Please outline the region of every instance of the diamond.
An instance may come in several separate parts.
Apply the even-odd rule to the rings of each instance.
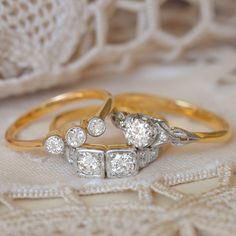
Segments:
[[[146,167],[146,166],[152,162],[157,159],[159,152],[159,148],[147,148],[143,150],[139,150],[137,154],[138,155],[139,167],[142,168]]]
[[[104,120],[101,120],[103,119],[96,117],[92,117],[94,118],[90,119],[87,127],[88,132],[90,135],[95,137],[100,136],[105,132],[106,128]]]
[[[99,150],[81,149],[77,148],[75,154],[74,152],[75,157],[70,157],[71,159],[76,160],[74,164],[75,167],[78,175],[82,177],[99,177],[101,178],[105,176],[105,169],[104,164],[105,166],[104,157],[104,151]]]
[[[83,128],[77,127],[73,127],[71,128],[67,131],[66,136],[65,138],[68,145],[72,147],[76,147],[75,148],[80,146],[84,144],[85,143],[87,138],[86,133]]]
[[[150,119],[149,119],[145,116],[135,115],[131,115],[127,117],[126,121],[126,125],[124,131],[129,144],[131,144],[138,148],[143,148],[149,146],[154,142],[158,132],[157,128],[152,124]]]
[[[136,152],[132,149],[123,149],[121,150],[111,150],[107,151],[106,156],[106,163],[107,177],[111,178],[120,177],[125,177],[133,175],[136,175],[138,172],[138,165]]]
[[[64,147],[65,147],[63,139],[59,136],[57,135],[53,135],[49,137],[46,140],[44,145],[47,152],[53,154],[62,154],[64,151]]]

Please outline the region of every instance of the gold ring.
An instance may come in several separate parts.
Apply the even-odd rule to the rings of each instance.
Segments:
[[[194,142],[207,142],[224,141],[228,140],[231,134],[231,130],[229,125],[225,120],[213,113],[184,101],[167,99],[162,97],[138,93],[126,93],[117,95],[113,106],[112,98],[110,94],[104,91],[94,90],[89,91],[80,91],[64,94],[51,99],[47,102],[27,113],[18,119],[6,132],[6,140],[13,148],[21,150],[36,150],[40,149],[44,146],[49,153],[56,154],[64,154],[68,162],[74,166],[78,175],[84,177],[107,177],[112,178],[132,176],[138,173],[138,170],[146,166],[156,159],[161,148],[167,144],[177,145],[178,146]],[[54,110],[70,103],[82,100],[85,99],[99,99],[104,101],[103,107],[86,107],[62,113],[54,119],[50,126],[49,132],[46,138],[35,140],[19,140],[17,137],[20,131],[27,125]],[[105,119],[108,114],[111,114],[112,121],[116,127],[122,130],[127,141],[126,144],[105,145],[103,144],[90,144],[86,143],[87,133],[92,136],[97,137],[103,134],[105,130]],[[169,126],[168,122],[159,114],[169,114],[178,115],[191,118],[194,120],[202,122],[214,129],[212,132],[192,132],[182,128]]]
[[[52,112],[69,104],[84,100],[89,100],[93,99],[100,100],[104,101],[104,103],[96,112],[93,117],[89,117],[87,120],[83,120],[79,127],[75,126],[68,128],[66,136],[72,142],[77,130],[81,136],[81,141],[84,142],[86,141],[86,131],[91,135],[95,136],[99,136],[105,131],[104,127],[105,125],[104,120],[106,116],[110,113],[113,107],[113,100],[111,94],[105,91],[101,90],[86,90],[84,91],[78,91],[66,93],[55,97],[49,100],[37,107],[28,112],[16,120],[6,131],[5,138],[10,147],[17,150],[31,151],[36,150],[42,150],[44,147],[50,153],[55,154],[59,154],[64,152],[63,133],[56,131],[50,131],[46,137],[40,139],[32,140],[22,140],[18,138],[19,133],[27,126],[33,122]],[[96,125],[104,126],[102,132],[96,133],[90,132],[90,127],[96,127]]]
[[[139,104],[139,106],[144,107],[148,110],[154,110],[162,114],[169,114],[181,116],[189,118],[207,125],[214,130],[210,132],[193,132],[186,130],[182,128],[174,127],[164,127],[165,131],[167,132],[168,138],[171,144],[176,145],[181,145],[193,142],[220,142],[227,141],[231,137],[232,131],[228,122],[219,116],[212,112],[206,110],[202,108],[181,100],[174,100],[166,98],[159,96],[149,95],[141,93],[125,93],[119,95],[115,97],[115,102],[116,106],[120,106],[121,104],[124,106],[134,103]],[[124,133],[128,136],[127,134],[130,130],[123,129]],[[117,119],[117,126],[120,127],[119,122]]]

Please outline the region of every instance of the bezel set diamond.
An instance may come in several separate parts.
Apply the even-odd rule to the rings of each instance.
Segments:
[[[106,128],[105,122],[100,118],[98,117],[94,117],[89,120],[87,127],[87,132],[84,129],[78,126],[72,127],[67,130],[64,138],[60,135],[51,135],[45,140],[44,145],[45,149],[48,153],[57,155],[59,154],[63,154],[65,150],[65,146],[67,145],[74,148],[81,147],[86,142],[87,138],[87,133],[88,131],[88,134],[94,137],[96,137],[100,136],[105,132]]]
[[[150,150],[142,150],[142,155],[147,157],[145,161],[145,166],[141,164],[140,159],[140,151],[134,148],[118,149],[111,149],[107,151],[87,148],[78,148],[66,147],[65,157],[69,163],[73,166],[75,171],[77,175],[81,177],[94,178],[102,178],[106,177],[109,178],[120,178],[124,177],[133,176],[137,174],[140,169],[146,166],[157,158],[158,152],[159,151],[151,153]]]
[[[137,174],[139,169],[138,159],[136,151],[133,149],[123,149],[119,150],[117,149],[115,150],[110,150],[106,152],[106,165],[107,177],[110,178],[118,178],[132,176]]]
[[[58,135],[52,135],[48,137],[45,142],[44,145],[46,151],[51,154],[56,155],[62,154],[64,152],[65,146],[63,139]]]
[[[93,117],[93,118],[89,120],[87,128],[88,132],[91,136],[96,137],[100,136],[105,132],[106,128],[106,126],[104,120],[98,117]]]
[[[85,130],[83,128],[79,127],[73,127],[67,130],[65,137],[65,140],[68,145],[72,147],[79,147],[85,143],[87,139],[87,135]]]

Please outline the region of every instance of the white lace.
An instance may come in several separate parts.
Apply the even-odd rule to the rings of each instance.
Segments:
[[[117,0],[74,1],[52,0],[45,1],[31,0],[8,1],[2,0],[0,4],[0,98],[11,95],[20,94],[72,81],[89,76],[94,77],[78,85],[85,88],[94,87],[103,88],[115,93],[122,92],[128,89],[161,94],[175,98],[181,98],[211,109],[229,120],[235,130],[236,111],[234,101],[236,100],[235,83],[236,54],[233,44],[224,44],[235,40],[235,17],[231,10],[235,9],[235,3],[231,1],[192,0],[178,7],[166,1],[152,0],[141,1]],[[28,154],[16,153],[6,147],[4,140],[4,132],[7,126],[22,113],[46,99],[65,90],[62,89],[0,101],[0,204],[6,208],[0,214],[0,223],[1,235],[149,235],[182,236],[211,235],[236,235],[236,190],[232,177],[235,171],[235,137],[227,144],[192,146],[170,150],[162,155],[158,160],[135,177],[116,180],[90,180],[77,178],[63,159],[57,158],[42,159]],[[82,200],[85,195],[122,192],[131,191],[137,195],[138,201],[128,202],[103,206],[89,206]],[[203,180],[218,177],[218,186],[197,196],[176,190],[173,186],[189,182]],[[16,199],[39,199],[62,198],[67,205],[51,209],[27,210],[17,206]],[[123,77],[119,82],[114,74],[128,70],[137,64],[142,64],[148,62],[160,62],[155,68],[141,69]],[[164,196],[174,202],[166,206],[155,204],[155,194]],[[41,122],[36,128],[28,131],[27,138],[36,133],[38,137],[48,126]],[[112,74],[113,80],[107,80],[108,73]],[[184,32],[175,32],[174,28],[181,28]],[[175,62],[175,66],[167,66],[169,62]],[[107,75],[98,80],[97,75]],[[197,93],[188,87],[196,88]],[[195,17],[198,10],[200,17]],[[179,27],[172,27],[174,22]]]
[[[76,1],[72,0],[48,0],[47,2],[36,0],[7,1],[3,0],[0,3],[0,16],[1,20],[0,27],[0,78],[4,79],[0,82],[0,98],[14,94],[20,94],[42,88],[47,88],[60,83],[67,83],[85,76],[127,71],[135,65],[146,62],[172,62],[177,60],[194,63],[220,63],[226,60],[235,61],[235,48],[229,44],[225,47],[226,40],[234,42],[236,37],[235,28],[234,1],[206,0],[188,0],[179,5],[172,1],[152,0],[133,1],[129,0],[98,0],[92,1],[80,0]],[[15,85],[20,85],[21,89],[16,89]],[[205,38],[212,44],[205,43]]]
[[[135,189],[126,185],[127,189],[131,189],[137,192],[139,202],[135,203],[126,203],[103,207],[87,206],[80,197],[83,191],[67,188],[61,188],[39,191],[20,191],[11,195],[2,194],[0,200],[9,210],[0,215],[1,235],[13,235],[17,232],[18,235],[81,235],[119,235],[125,233],[125,235],[176,235],[177,231],[182,236],[189,236],[202,235],[202,233],[207,233],[207,235],[235,235],[236,229],[235,223],[236,217],[235,212],[236,208],[236,188],[232,185],[231,180],[235,168],[227,166],[219,166],[217,170],[218,184],[215,188],[203,193],[199,196],[183,193],[173,189],[166,181],[160,180],[153,182],[149,189],[138,185]],[[27,211],[15,207],[12,200],[16,198],[54,198],[59,197],[64,198],[68,205],[63,207],[44,210]],[[155,193],[161,194],[175,201],[167,207],[156,205],[152,200]],[[188,179],[181,178],[177,175],[173,178],[175,182],[188,182]],[[106,188],[104,192],[110,191],[123,191],[125,188]],[[206,173],[195,176],[196,175],[192,174],[197,179],[209,178]],[[103,192],[102,189],[98,192]]]

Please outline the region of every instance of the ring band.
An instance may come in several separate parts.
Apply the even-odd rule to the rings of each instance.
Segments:
[[[55,97],[51,99],[27,113],[22,116],[13,123],[7,130],[5,136],[6,141],[13,149],[20,150],[30,151],[35,150],[42,150],[49,136],[55,138],[50,141],[54,142],[58,142],[61,144],[61,148],[57,150],[52,151],[52,154],[57,154],[63,151],[62,138],[60,133],[52,131],[48,134],[46,138],[39,139],[33,140],[24,140],[18,139],[19,133],[27,126],[31,123],[48,114],[58,109],[63,107],[68,104],[74,103],[79,101],[95,99],[104,101],[104,103],[95,115],[95,118],[99,118],[100,120],[104,120],[106,116],[110,113],[113,107],[113,100],[111,94],[105,91],[101,90],[86,90],[84,91],[78,91],[66,93]],[[82,120],[82,127],[88,125],[89,120]]]

